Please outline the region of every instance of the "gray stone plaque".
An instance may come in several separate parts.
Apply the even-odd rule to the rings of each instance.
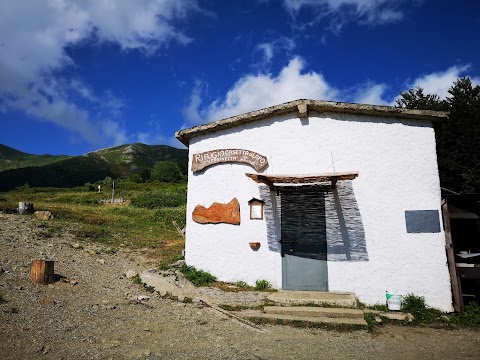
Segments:
[[[439,214],[439,210],[406,210],[405,213],[406,227],[407,233],[437,233],[441,231],[440,225]]]

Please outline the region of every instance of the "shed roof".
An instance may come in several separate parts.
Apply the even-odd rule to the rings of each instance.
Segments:
[[[317,113],[323,113],[327,112],[351,114],[393,118],[417,119],[422,120],[436,121],[448,118],[448,113],[439,111],[398,108],[390,106],[384,106],[361,104],[303,99],[300,99],[231,117],[221,120],[181,130],[175,133],[175,137],[188,147],[190,139],[198,136],[231,128],[245,124],[297,111],[300,118],[307,118],[310,110]]]

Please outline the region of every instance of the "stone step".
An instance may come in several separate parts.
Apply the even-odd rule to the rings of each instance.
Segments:
[[[414,320],[414,316],[412,314],[398,311],[396,312],[389,311],[385,312],[376,310],[366,309],[362,311],[366,314],[372,314],[375,316],[379,316],[387,318],[391,320],[406,321],[411,322]]]
[[[336,325],[350,325],[363,327],[367,327],[366,321],[362,318],[338,318],[315,316],[305,316],[285,314],[264,313],[264,312],[256,310],[248,310],[246,311],[242,311],[238,313],[238,317],[239,316],[246,319],[255,318],[267,319],[272,320],[299,321],[303,321],[314,324],[323,324],[335,326]]]
[[[286,290],[272,293],[267,296],[267,299],[275,303],[291,305],[305,305],[310,304],[352,308],[357,308],[357,301],[356,297],[353,293],[333,292],[302,291],[284,291]]]
[[[320,317],[354,319],[364,319],[364,315],[362,311],[357,309],[345,308],[333,308],[315,307],[293,306],[264,306],[264,312],[268,314],[293,315],[293,316]]]

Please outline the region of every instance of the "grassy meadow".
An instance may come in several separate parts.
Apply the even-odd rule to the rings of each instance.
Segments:
[[[0,192],[0,211],[13,212],[18,206],[18,202],[30,202],[34,204],[36,210],[44,210],[49,211],[54,215],[53,219],[45,223],[44,236],[53,236],[53,234],[61,234],[63,228],[67,226],[79,240],[91,241],[107,245],[114,250],[119,247],[155,249],[154,253],[161,265],[178,259],[184,246],[184,240],[178,233],[172,223],[174,219],[182,228],[185,224],[186,198],[186,184],[153,182],[143,183],[137,183],[126,180],[116,180],[115,185],[115,198],[124,198],[126,203],[113,205],[108,203],[102,204],[100,200],[111,199],[112,194],[111,187],[100,182],[74,188],[39,188],[24,186],[8,192]],[[102,193],[97,193],[97,187],[101,183]]]

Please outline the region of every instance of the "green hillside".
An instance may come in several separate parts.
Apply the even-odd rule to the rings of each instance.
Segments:
[[[162,145],[148,145],[136,143],[99,150],[81,156],[67,157],[66,159],[43,165],[34,162],[34,166],[5,170],[0,172],[0,191],[8,191],[20,186],[27,184],[32,187],[73,187],[100,180],[108,176],[114,178],[122,178],[152,167],[158,161],[171,161],[186,162],[188,150],[179,149]],[[1,146],[4,161],[12,161],[29,155],[8,147]],[[31,155],[32,162],[36,155]]]
[[[89,154],[94,154],[99,156],[108,162],[110,169],[119,176],[125,176],[139,171],[145,168],[151,168],[157,161],[180,161],[187,158],[187,150],[183,149],[179,149],[164,145],[148,145],[140,143],[133,143],[135,144],[130,144],[98,150]]]
[[[15,169],[36,166],[42,166],[67,159],[69,158],[69,156],[63,155],[37,155],[25,153],[7,146],[0,144],[0,171],[11,169]]]

